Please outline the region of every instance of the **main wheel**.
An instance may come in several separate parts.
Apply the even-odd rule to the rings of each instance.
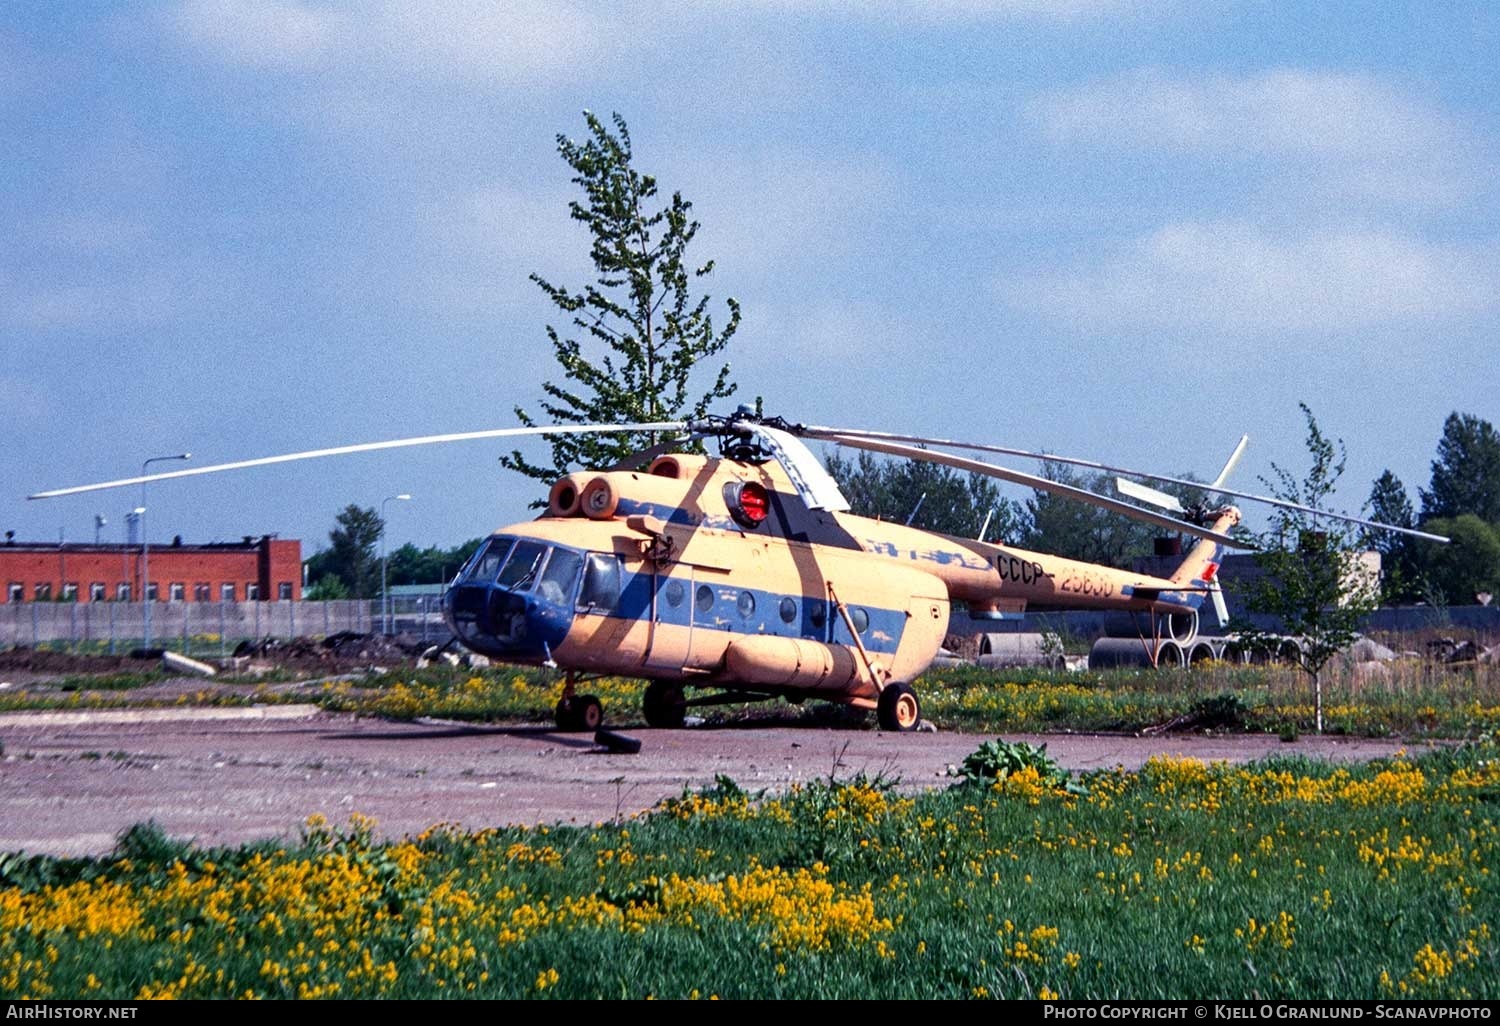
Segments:
[[[679,728],[684,725],[686,714],[686,698],[682,687],[674,683],[663,681],[653,681],[648,684],[644,695],[643,710],[647,724],[652,727],[665,728]]]
[[[877,719],[881,729],[896,732],[909,732],[916,730],[921,718],[920,703],[915,691],[907,684],[899,682],[893,682],[886,685],[880,692],[877,707]]]
[[[596,696],[584,695],[558,701],[555,711],[555,718],[558,729],[566,732],[596,731],[603,722],[602,704]]]

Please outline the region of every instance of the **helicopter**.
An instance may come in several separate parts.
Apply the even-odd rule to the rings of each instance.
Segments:
[[[561,731],[595,730],[604,723],[603,704],[581,687],[605,674],[646,678],[643,713],[649,727],[682,727],[689,707],[782,698],[795,704],[813,698],[875,711],[882,730],[912,732],[921,722],[921,700],[912,683],[938,656],[956,602],[975,620],[998,619],[1030,609],[1102,609],[1131,614],[1143,632],[1190,642],[1206,600],[1222,622],[1228,619],[1216,574],[1226,549],[1253,547],[1230,532],[1242,520],[1238,507],[1201,502],[1193,507],[1149,486],[1118,479],[1119,493],[1158,510],[934,447],[1046,460],[1203,489],[1207,495],[1238,497],[1440,541],[1437,536],[1230,489],[1224,483],[1248,443],[1243,437],[1216,479],[1207,484],[1072,458],[980,443],[800,424],[761,415],[758,405],[724,416],[637,424],[529,426],[371,442],[184,469],[33,494],[35,499],[328,456],[459,441],[568,433],[661,432],[672,437],[605,470],[571,472],[552,483],[542,515],[492,532],[444,591],[443,616],[459,642],[473,651],[509,663],[560,669],[565,679],[554,717]],[[857,515],[804,440],[933,462],[1096,505],[1198,539],[1170,577],[1158,577]],[[719,440],[718,457],[685,450],[709,437]]]

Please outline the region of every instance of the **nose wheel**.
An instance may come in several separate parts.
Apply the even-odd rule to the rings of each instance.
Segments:
[[[563,695],[557,704],[555,711],[555,719],[558,730],[566,732],[595,732],[603,723],[603,714],[602,703],[595,695],[575,695],[574,690],[574,681],[571,675],[565,679]]]

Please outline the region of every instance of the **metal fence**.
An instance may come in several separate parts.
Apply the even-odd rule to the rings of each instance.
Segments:
[[[373,600],[196,603],[182,602],[154,603],[151,612],[152,645],[195,655],[221,658],[231,654],[240,641],[270,638],[323,637],[342,631],[375,632],[383,628],[381,602]],[[46,647],[88,653],[124,653],[141,645],[145,635],[145,604],[118,602],[67,603],[29,602],[0,604],[0,648],[12,646]],[[390,631],[437,643],[452,636],[442,621],[439,597],[425,596],[391,597]]]

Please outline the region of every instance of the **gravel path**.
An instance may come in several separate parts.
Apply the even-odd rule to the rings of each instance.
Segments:
[[[321,712],[313,707],[281,707],[272,713],[254,709],[176,709],[94,713],[19,713],[0,716],[0,850],[92,855],[109,850],[121,830],[152,818],[174,837],[190,837],[204,845],[225,845],[274,836],[293,837],[308,815],[321,813],[337,824],[356,811],[377,818],[382,836],[399,837],[443,821],[476,827],[547,822],[590,823],[632,814],[724,773],[749,790],[780,790],[797,781],[877,773],[897,777],[906,788],[944,786],[944,771],[977,747],[983,736],[948,733],[887,734],[868,730],[778,726],[628,731],[643,742],[640,755],[603,754],[588,735],[560,734],[539,726],[496,727],[438,723],[396,723]],[[1241,762],[1276,753],[1349,761],[1391,755],[1403,747],[1400,741],[1308,737],[1286,744],[1269,735],[1135,737],[1082,735],[1006,736],[1048,745],[1049,752],[1070,770],[1137,766],[1156,753]]]

